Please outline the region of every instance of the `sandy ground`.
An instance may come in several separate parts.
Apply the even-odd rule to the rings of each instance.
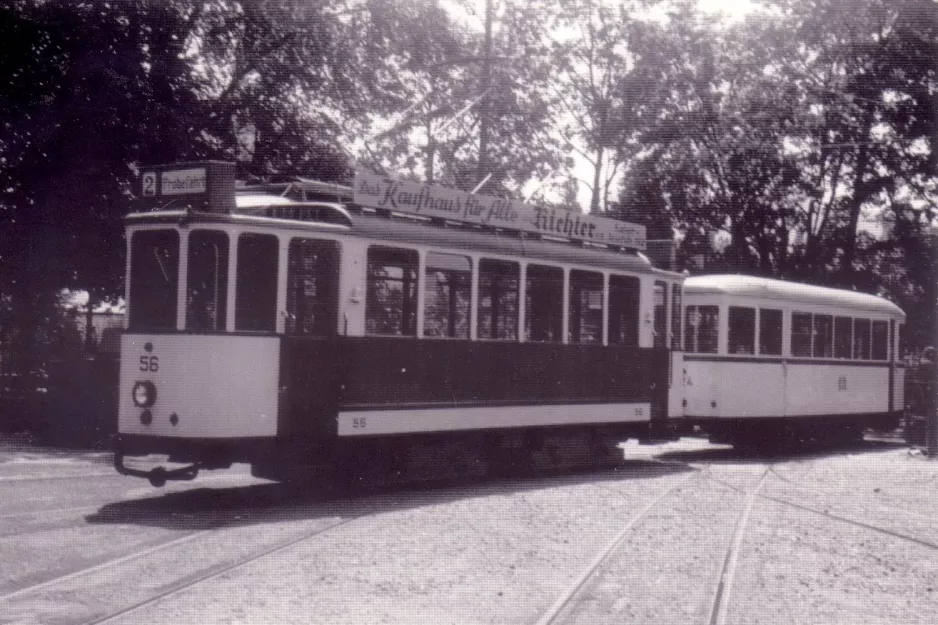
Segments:
[[[938,464],[895,444],[783,457],[750,457],[691,438],[663,446],[626,446],[627,463],[615,471],[479,481],[469,484],[389,490],[325,499],[287,495],[279,487],[239,473],[213,481],[149,491],[142,481],[119,477],[47,480],[32,498],[23,490],[33,483],[3,479],[25,474],[0,448],[0,495],[16,499],[29,516],[0,516],[0,623],[84,623],[112,615],[108,623],[353,623],[432,624],[599,623],[934,623],[938,608]],[[89,457],[66,463],[56,455],[43,464],[41,454],[29,460],[44,473],[100,472],[102,464]],[[54,508],[69,493],[68,505],[89,507],[74,515]]]

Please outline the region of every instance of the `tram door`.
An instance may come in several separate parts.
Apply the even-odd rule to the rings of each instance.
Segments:
[[[335,335],[337,328],[339,267],[340,257],[338,244],[334,241],[300,238],[294,238],[289,245],[288,259],[285,332],[290,335],[325,337]]]

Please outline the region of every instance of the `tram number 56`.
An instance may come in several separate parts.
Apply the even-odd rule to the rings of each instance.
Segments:
[[[139,369],[142,372],[149,372],[154,373],[159,371],[159,361],[157,356],[152,356],[142,355],[139,360],[140,364]]]

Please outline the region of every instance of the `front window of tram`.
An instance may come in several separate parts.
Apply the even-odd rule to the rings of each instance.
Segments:
[[[228,255],[229,246],[227,234],[219,231],[195,230],[189,236],[187,284],[186,328],[191,331],[203,331],[212,332],[225,330],[227,305]]]
[[[129,329],[137,331],[172,330],[176,329],[176,310],[179,258],[179,234],[173,230],[148,230],[135,232],[131,240],[131,263],[130,280]]]

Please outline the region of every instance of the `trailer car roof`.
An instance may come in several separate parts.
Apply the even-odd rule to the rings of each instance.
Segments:
[[[697,294],[715,294],[756,299],[781,300],[797,304],[812,304],[839,307],[845,309],[855,309],[897,316],[905,317],[905,313],[895,304],[881,297],[858,292],[760,277],[732,274],[689,277],[684,284],[685,294],[689,296]]]

